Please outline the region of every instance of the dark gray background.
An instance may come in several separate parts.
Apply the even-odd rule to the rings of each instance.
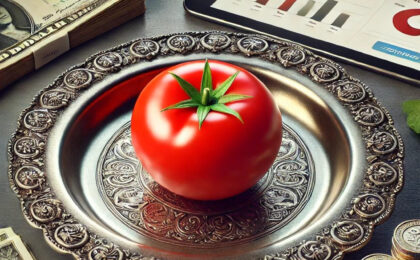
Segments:
[[[32,228],[23,217],[17,197],[10,189],[7,171],[7,144],[10,137],[16,128],[16,123],[21,111],[31,103],[33,97],[42,89],[52,82],[58,75],[71,66],[81,62],[90,55],[102,50],[107,49],[135,38],[160,35],[169,33],[189,31],[220,30],[235,31],[235,29],[204,21],[191,15],[184,11],[181,0],[148,0],[146,4],[147,9],[145,14],[72,50],[34,73],[28,75],[14,84],[0,91],[0,216],[0,228],[11,226],[30,247],[37,259],[73,259],[68,255],[62,255],[55,252],[47,245],[40,230]],[[403,139],[405,146],[405,184],[403,189],[397,197],[396,206],[392,215],[386,222],[375,229],[372,239],[364,248],[356,252],[346,255],[345,259],[360,259],[368,254],[380,252],[390,254],[392,233],[395,227],[401,222],[409,219],[420,218],[420,135],[417,135],[406,126],[405,117],[401,108],[402,102],[408,99],[420,99],[420,88],[415,86],[346,64],[341,65],[352,75],[366,83],[373,91],[378,100],[389,110],[395,122],[396,127]]]

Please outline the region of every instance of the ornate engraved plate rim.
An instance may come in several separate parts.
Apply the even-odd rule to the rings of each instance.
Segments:
[[[331,223],[312,235],[308,241],[297,242],[295,246],[283,251],[260,256],[265,259],[289,259],[317,257],[323,256],[329,259],[341,259],[345,252],[353,251],[362,247],[369,241],[374,227],[386,220],[393,210],[396,195],[403,186],[403,142],[395,128],[390,114],[376,99],[366,85],[351,76],[339,65],[332,61],[316,55],[296,44],[258,35],[210,31],[212,32],[187,32],[134,40],[106,51],[100,52],[90,57],[83,63],[75,66],[66,71],[36,96],[30,106],[23,111],[18,121],[18,127],[9,142],[8,150],[9,160],[9,180],[12,188],[20,200],[23,213],[32,226],[42,229],[49,244],[59,251],[69,253],[80,259],[92,258],[97,254],[117,255],[122,259],[146,259],[143,256],[125,249],[106,240],[88,229],[68,212],[56,197],[48,182],[48,174],[44,173],[45,146],[50,131],[64,109],[87,89],[112,74],[132,64],[143,62],[158,57],[163,58],[167,56],[212,53],[247,56],[251,59],[260,59],[278,66],[287,67],[300,73],[328,91],[348,110],[361,130],[366,152],[366,159],[370,173],[366,168],[364,180],[358,195],[348,202],[347,210],[339,215]],[[357,243],[347,243],[343,245],[334,240],[331,231],[335,224],[344,221],[352,221],[363,228],[363,239],[357,238]],[[15,177],[17,170],[24,166],[37,168],[41,171],[37,185],[17,185]],[[141,40],[148,40],[158,43],[160,47],[157,53],[153,53],[146,58],[136,56],[130,53],[130,46]],[[305,59],[297,64],[283,64],[278,58],[278,50],[287,47],[295,49],[300,54],[304,53]],[[210,50],[201,43],[201,39],[209,34],[226,36],[231,40],[226,48],[214,48]],[[104,72],[94,61],[98,57],[108,53],[116,53],[123,58]],[[25,115],[39,109],[43,109],[49,113],[49,119],[36,121],[33,125],[24,123]],[[363,105],[371,105],[379,109],[379,117],[384,116],[384,120],[376,120],[367,114],[358,115]],[[74,82],[69,86],[66,78],[72,71],[84,71],[88,80]],[[398,176],[393,183],[382,182],[378,185],[388,166],[394,169]],[[265,44],[262,48],[256,50],[240,44],[244,38]],[[68,237],[58,237],[55,232],[66,227],[72,232]],[[168,43],[168,39],[174,36],[179,37],[179,45],[176,49]],[[40,200],[51,202],[42,204],[45,208],[32,208],[32,204]],[[388,165],[384,168],[378,169],[369,166],[379,161]],[[340,236],[351,238],[346,229]],[[375,176],[375,183],[369,179],[370,174]],[[34,216],[35,212],[41,212],[43,216]],[[340,89],[337,96],[337,85]]]

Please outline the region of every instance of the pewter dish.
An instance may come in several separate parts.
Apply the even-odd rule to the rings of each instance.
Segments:
[[[59,251],[72,254],[78,259],[207,259],[341,259],[346,252],[357,250],[368,242],[375,226],[386,220],[393,208],[396,194],[401,189],[403,180],[403,143],[388,112],[380,105],[367,86],[348,75],[344,69],[332,61],[318,56],[296,44],[272,39],[265,36],[219,32],[190,32],[136,40],[94,55],[81,64],[66,71],[40,93],[22,114],[18,128],[9,143],[9,174],[11,186],[21,201],[23,214],[34,227],[42,229],[47,242]],[[134,102],[146,83],[162,69],[177,63],[204,58],[223,60],[246,68],[263,81],[272,93],[283,115],[284,123],[283,142],[273,166],[256,185],[244,193],[224,201],[201,202],[185,199],[173,194],[156,184],[144,170],[134,155],[130,140],[130,117]]]

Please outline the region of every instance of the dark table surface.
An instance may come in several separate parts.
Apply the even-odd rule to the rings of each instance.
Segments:
[[[58,75],[71,66],[85,60],[88,56],[101,50],[107,49],[135,38],[155,36],[175,32],[213,30],[235,31],[235,29],[204,21],[189,14],[183,10],[182,0],[150,0],[146,2],[147,10],[145,14],[70,51],[39,70],[26,76],[7,88],[0,91],[0,183],[0,228],[10,226],[15,230],[30,247],[37,259],[72,259],[71,255],[62,255],[57,253],[47,245],[40,230],[32,228],[23,217],[17,197],[10,188],[7,172],[8,163],[7,158],[7,144],[10,137],[17,127],[16,123],[20,114],[30,103],[35,95],[55,79]],[[406,126],[405,117],[401,108],[402,102],[408,99],[420,99],[420,88],[385,76],[346,64],[341,65],[352,75],[367,84],[373,91],[378,100],[388,109],[394,120],[396,127],[403,139],[405,147],[405,184],[396,201],[396,206],[392,215],[385,223],[377,227],[370,242],[362,250],[346,255],[344,259],[359,259],[371,253],[390,253],[392,233],[395,227],[401,222],[409,219],[420,218],[420,135],[417,135]]]

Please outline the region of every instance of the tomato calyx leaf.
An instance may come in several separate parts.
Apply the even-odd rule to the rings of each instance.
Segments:
[[[199,128],[201,128],[201,126],[207,116],[210,111],[211,107],[209,106],[207,106],[199,105],[197,110],[197,114],[199,122]]]
[[[209,93],[211,93],[213,89],[212,88],[213,84],[212,83],[211,69],[206,59],[201,82],[201,86],[200,91],[201,95],[203,95],[205,89],[209,89]]]
[[[218,103],[223,104],[236,101],[242,100],[247,98],[251,98],[252,97],[247,95],[233,94],[227,94],[229,95],[225,95],[219,98]]]
[[[197,107],[201,104],[191,99],[187,99],[189,100],[184,100],[177,103],[173,105],[167,107],[161,110],[161,112],[171,109],[179,109],[184,108]]]
[[[230,87],[235,79],[239,73],[239,71],[236,72],[236,73],[231,76],[221,84],[214,90],[214,97],[217,98],[221,98],[226,92]]]
[[[229,89],[240,72],[239,70],[229,77],[215,89],[213,89],[211,70],[207,59],[206,58],[201,81],[200,92],[188,82],[172,72],[169,72],[175,79],[183,90],[190,98],[169,106],[161,110],[161,112],[172,109],[190,108],[197,107],[197,115],[200,129],[210,111],[215,111],[235,116],[242,123],[244,123],[242,118],[238,112],[225,105],[227,103],[244,100],[252,97],[253,96],[238,94],[225,94]]]
[[[218,103],[218,104],[211,105],[211,108],[212,110],[224,113],[232,115],[236,117],[243,123],[244,123],[242,118],[241,117],[239,113],[223,104]]]
[[[179,76],[171,72],[169,72],[176,80],[188,96],[193,100],[199,103],[201,103],[201,94],[197,91],[195,87],[193,86],[188,82],[183,79]]]

